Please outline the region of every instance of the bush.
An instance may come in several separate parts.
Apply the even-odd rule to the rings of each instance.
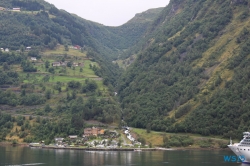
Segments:
[[[194,142],[194,140],[188,136],[171,136],[169,137],[171,138],[166,141],[164,141],[164,146],[169,147],[171,146],[178,147],[184,146],[185,147],[193,144]]]
[[[201,148],[208,148],[212,147],[212,141],[208,140],[200,140],[198,143]]]
[[[179,118],[184,115],[188,112],[190,111],[191,107],[191,105],[189,104],[185,104],[185,105],[179,108],[175,115],[176,118]]]
[[[26,137],[24,140],[24,142],[29,143],[33,142],[33,137]]]

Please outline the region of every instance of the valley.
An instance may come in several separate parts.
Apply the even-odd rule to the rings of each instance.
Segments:
[[[239,140],[243,132],[248,130],[250,113],[249,99],[250,95],[249,59],[250,5],[247,0],[204,1],[184,0],[172,0],[166,8],[151,9],[139,14],[123,25],[118,27],[110,27],[89,21],[69,13],[43,1],[28,1],[16,0],[12,1],[2,0],[0,4],[0,25],[1,29],[0,38],[0,112],[0,141],[31,142],[38,142],[42,140],[48,144],[53,143],[56,136],[65,138],[71,135],[81,136],[86,128],[95,126],[104,129],[115,128],[119,133],[123,133],[122,127],[132,127],[136,140],[146,145],[154,147],[185,147],[224,148],[231,136],[235,140]],[[11,11],[17,3],[21,11]],[[94,121],[102,125],[89,123]]]

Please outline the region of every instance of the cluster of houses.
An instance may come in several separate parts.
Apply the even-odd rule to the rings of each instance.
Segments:
[[[62,61],[58,62],[52,62],[52,66],[54,67],[67,66],[68,61],[60,62]],[[80,63],[75,63],[75,61],[72,65],[72,66],[77,67],[77,66],[81,66],[84,64]]]
[[[77,45],[73,46],[68,47],[71,49],[80,50],[81,50],[81,46]]]
[[[94,127],[90,128],[86,128],[84,129],[84,133],[81,138],[77,138],[79,137],[76,135],[69,135],[68,137],[71,142],[74,142],[80,139],[83,140],[81,139],[84,138],[85,138],[86,141],[88,137],[93,136],[104,135],[104,131],[106,130],[100,128]],[[55,138],[55,144],[58,146],[63,146],[63,141],[66,139],[62,138]]]
[[[117,138],[119,136],[118,132],[114,131],[111,131],[105,132],[105,130],[97,127],[94,127],[90,128],[86,128],[84,129],[84,133],[82,136],[82,138],[80,138],[76,135],[69,135],[68,138],[55,138],[55,145],[58,147],[63,147],[70,146],[72,145],[68,145],[68,141],[76,143],[84,143],[86,146],[104,148],[104,147],[111,148],[115,148],[118,146],[118,142],[115,140],[113,140],[113,138]],[[101,140],[95,140],[97,139],[91,140],[90,136],[97,136],[93,138],[95,138],[98,136],[99,136],[104,139]],[[111,139],[108,139],[109,138]]]
[[[21,11],[21,9],[19,8],[14,8],[10,9],[8,8],[0,7],[0,11]]]
[[[4,52],[8,52],[11,51],[7,48],[3,49],[5,48],[1,48],[1,51]]]
[[[8,48],[0,48],[1,51],[4,52],[10,52],[10,49]],[[31,49],[31,47],[27,47],[26,46],[25,51],[30,51]],[[20,50],[15,50],[18,52],[20,52]]]
[[[99,128],[93,127],[91,128],[85,128],[84,131],[83,137],[96,136],[100,135],[104,135],[104,130]]]
[[[75,145],[71,145],[71,143],[79,145],[84,144],[84,146],[100,148],[114,148],[121,147],[122,143],[120,141],[122,140],[117,141],[117,137],[118,139],[120,134],[115,130],[113,131],[105,130],[97,127],[94,127],[90,128],[85,128],[82,137],[78,137],[77,135],[69,135],[68,138],[55,138],[55,146],[60,147],[64,147],[73,146]],[[129,140],[133,143],[131,144],[122,144],[126,147],[133,147],[136,145],[141,146],[141,143],[137,141],[133,137],[130,133],[129,129],[128,127],[124,129],[124,132]],[[32,143],[30,145],[34,146],[38,146],[41,144],[39,143]],[[96,136],[96,137],[91,138],[91,136]],[[42,141],[42,146],[44,146],[44,144]],[[97,139],[97,135],[99,138]]]

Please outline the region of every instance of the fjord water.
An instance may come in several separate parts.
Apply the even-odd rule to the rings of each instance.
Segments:
[[[128,166],[132,165],[139,166],[202,166],[246,166],[245,164],[228,162],[224,162],[224,155],[234,155],[231,151],[207,150],[178,150],[158,151],[136,152],[132,151],[130,152],[120,151],[116,152],[112,151],[105,152],[101,151],[93,151],[71,150],[58,150],[48,149],[34,148],[24,147],[0,146],[0,166],[4,165],[8,166],[13,165],[33,165],[56,166],[72,166],[70,165],[79,166]]]

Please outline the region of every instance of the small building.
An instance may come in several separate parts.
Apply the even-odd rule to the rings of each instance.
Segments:
[[[2,53],[4,50],[2,47],[1,49]]]
[[[5,52],[9,52],[9,49],[7,48],[6,47]]]
[[[64,61],[66,62],[53,62],[52,64],[53,68],[55,66],[67,66],[68,61]]]
[[[64,62],[60,62],[61,67],[62,66],[66,66],[68,62],[66,61]]]
[[[102,135],[104,134],[104,130],[99,128],[93,127],[91,128],[85,128],[84,131],[83,137],[84,137],[88,136],[86,137],[90,136],[95,135],[93,136]]]
[[[55,138],[55,142],[57,145],[61,145],[64,139],[65,138]]]
[[[86,128],[84,129],[84,133],[83,137],[88,136],[86,137],[93,135],[92,132],[92,128]]]
[[[31,59],[32,61],[36,61],[37,60],[36,57],[31,57]]]
[[[31,47],[26,47],[26,51],[30,51],[31,49]]]
[[[20,8],[14,8],[11,10],[16,11],[20,11]]]
[[[0,11],[4,11],[5,9],[6,8],[0,7]]]
[[[73,66],[78,67],[80,65],[77,63],[73,63]]]
[[[61,66],[61,63],[59,62],[53,62],[52,64],[53,68],[55,66]]]
[[[74,48],[78,50],[82,49],[81,48],[79,45],[75,45]]]
[[[72,139],[77,139],[77,135],[69,135],[69,138]]]

